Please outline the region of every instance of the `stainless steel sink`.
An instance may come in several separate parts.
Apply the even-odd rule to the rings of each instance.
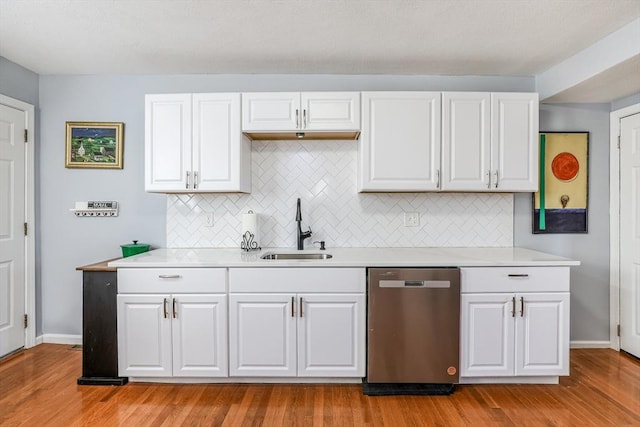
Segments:
[[[270,260],[325,260],[334,257],[330,254],[322,253],[266,253],[260,257],[261,259]]]

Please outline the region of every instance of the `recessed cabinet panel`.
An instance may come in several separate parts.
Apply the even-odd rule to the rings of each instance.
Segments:
[[[492,163],[496,165],[492,184],[494,189],[501,191],[538,191],[538,95],[534,93],[492,93],[493,134],[494,148]]]
[[[165,302],[169,295],[117,295],[118,308],[118,367],[120,376],[144,376],[163,377],[172,375],[171,366],[171,321],[165,314],[166,307]]]
[[[320,294],[302,294],[298,296],[301,311],[298,326],[298,376],[319,376],[323,377],[342,376],[350,376],[357,377],[365,375],[365,361],[364,346],[365,337],[364,322],[359,320],[365,318],[365,294],[326,295]]]
[[[296,358],[295,335],[296,320],[292,305],[294,303],[289,295],[275,294],[230,294],[229,299],[230,308],[229,337],[230,376],[296,376]]]
[[[327,130],[328,131],[360,131],[360,92],[302,92],[301,96],[302,114],[302,126],[304,130],[315,131]]]
[[[173,376],[191,376],[200,377],[223,376],[228,375],[226,344],[227,339],[226,326],[226,295],[195,295],[175,294],[173,297],[175,308],[172,321],[173,343]]]
[[[197,119],[193,130],[194,136],[193,150],[195,163],[193,169],[198,174],[200,190],[211,184],[232,181],[232,165],[236,163],[238,159],[232,158],[239,153],[232,145],[238,141],[240,136],[239,119],[233,112],[234,103],[239,102],[239,95],[237,101],[232,98],[215,100],[203,99],[199,95],[194,95],[194,115]]]
[[[516,369],[517,375],[569,375],[569,348],[566,344],[569,340],[569,324],[570,320],[569,305],[570,293],[548,293],[546,294],[522,294],[517,296],[517,300],[521,305],[520,309],[525,311],[520,314],[516,335],[523,337],[518,342]]]
[[[300,118],[300,96],[299,92],[266,92],[262,93],[242,93],[242,131],[266,131],[293,130],[297,129]]]
[[[362,92],[362,128],[361,139],[358,149],[359,172],[358,177],[358,191],[418,191],[437,190],[439,184],[440,146],[440,93],[428,92]]]
[[[448,92],[443,94],[443,138],[442,151],[443,173],[442,190],[471,190],[480,191],[489,190],[489,185],[491,142],[490,93],[460,92]]]
[[[186,173],[191,170],[191,99],[189,94],[174,94],[170,95],[147,95],[145,99],[145,187],[147,191],[164,190],[181,190],[185,187]]]
[[[512,300],[507,294],[462,294],[461,299],[461,322],[462,330],[461,377],[486,376],[512,376],[514,371],[514,322],[510,312]]]

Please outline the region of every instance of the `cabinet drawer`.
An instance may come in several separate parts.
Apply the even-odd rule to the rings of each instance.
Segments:
[[[498,292],[568,292],[570,287],[570,280],[569,267],[480,267],[476,268],[461,268],[461,293]]]
[[[258,292],[262,293],[281,292],[345,293],[360,293],[366,291],[366,274],[364,268],[230,268],[229,273],[229,292]]]
[[[118,290],[120,294],[127,293],[172,293],[213,292],[224,293],[227,289],[227,269],[223,268],[119,268],[118,273]]]

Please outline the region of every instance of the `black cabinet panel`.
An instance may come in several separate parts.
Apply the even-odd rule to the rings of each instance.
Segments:
[[[78,378],[77,383],[81,385],[122,385],[127,383],[128,377],[118,377],[117,324],[117,271],[83,271],[83,366],[82,377]]]

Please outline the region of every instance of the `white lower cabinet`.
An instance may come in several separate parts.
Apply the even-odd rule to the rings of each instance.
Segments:
[[[230,342],[230,376],[237,376],[296,376],[296,341],[295,337],[296,323],[296,318],[290,315],[291,299],[290,295],[276,294],[230,294],[229,298],[230,310],[229,334]]]
[[[364,377],[365,370],[365,269],[305,269],[283,268],[279,269],[230,269],[229,322],[229,338],[230,376],[295,377]],[[269,289],[275,292],[255,292],[259,289]]]
[[[118,338],[118,359],[119,375],[137,377],[228,377],[227,332],[227,293],[201,293],[202,288],[217,292],[226,290],[226,269],[183,269],[166,271],[162,269],[120,269],[118,273],[119,293],[117,298]],[[159,287],[165,289],[180,289],[183,293],[153,293],[149,292]],[[196,290],[201,292],[186,293]]]
[[[555,377],[569,374],[569,267],[501,268],[474,268],[462,269],[461,323],[461,382],[465,382],[465,378],[483,377],[487,378],[498,377]]]
[[[160,294],[158,295],[118,295],[118,311],[120,336],[119,343],[119,373],[123,376],[169,376],[206,377],[227,375],[226,352],[226,295],[202,295]]]

